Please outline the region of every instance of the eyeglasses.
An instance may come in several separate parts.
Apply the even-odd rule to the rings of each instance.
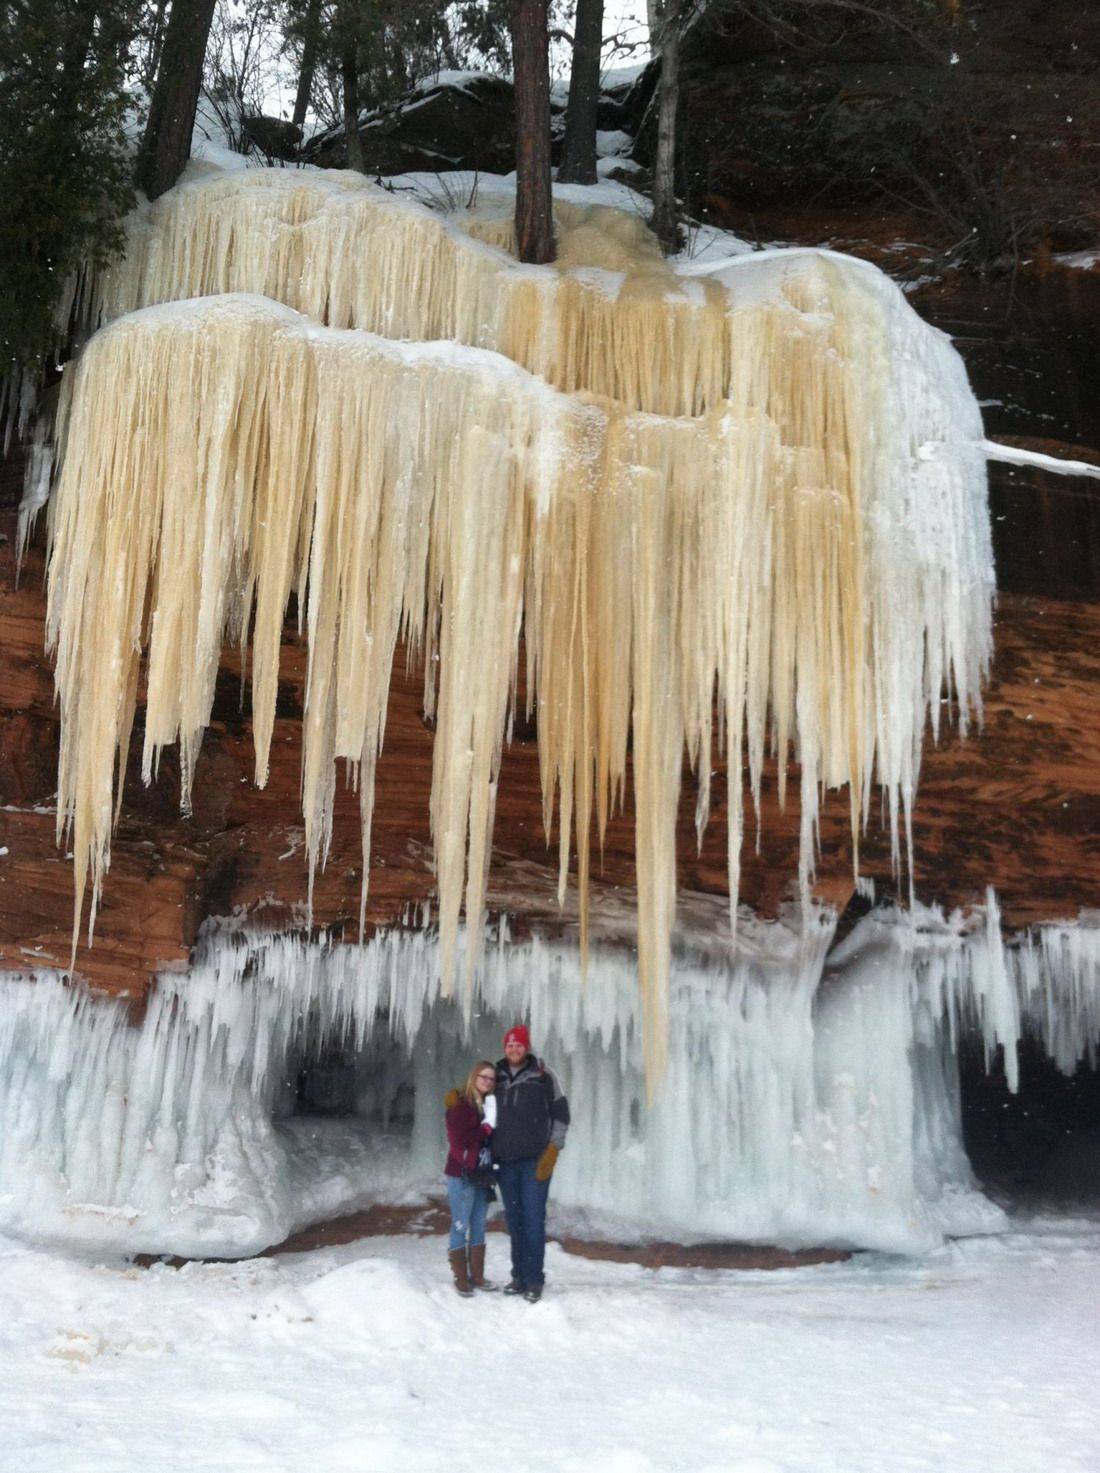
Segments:
[[[476,1077],[480,1080],[487,1080],[495,1082],[496,1076],[495,1072],[493,1073],[483,1073],[477,1076]]]

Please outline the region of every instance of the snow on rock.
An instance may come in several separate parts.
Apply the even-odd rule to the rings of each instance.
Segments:
[[[1100,265],[1100,250],[1092,249],[1080,251],[1057,254],[1052,258],[1058,265],[1071,269],[1090,271]]]
[[[600,83],[602,93],[609,93],[626,89],[633,85],[642,75],[649,64],[648,56],[647,59],[620,66],[605,69],[601,72]]]
[[[608,180],[615,172],[624,172],[628,174],[636,173],[641,171],[641,166],[632,159],[615,155],[597,158],[597,174],[601,180]]]
[[[620,156],[628,153],[633,142],[632,136],[621,130],[601,130],[596,132],[596,152],[599,157]]]
[[[1015,465],[1030,466],[1058,474],[1100,478],[1100,464],[1053,456],[998,442],[986,440],[984,446],[988,459]]]
[[[833,925],[823,914],[807,926],[743,924],[737,958],[726,966],[677,955],[671,974],[668,1075],[657,1100],[646,1108],[642,1008],[629,955],[594,950],[584,979],[575,947],[538,940],[513,944],[503,932],[482,957],[470,1016],[440,995],[440,944],[433,931],[381,931],[366,946],[326,945],[238,928],[207,929],[190,973],[162,975],[139,1024],[130,1025],[124,1005],[92,997],[47,974],[0,983],[0,1224],[29,1236],[197,1256],[251,1253],[311,1221],[380,1200],[413,1200],[438,1181],[443,1158],[441,1097],[479,1053],[494,1057],[504,1025],[522,1016],[570,1095],[575,1123],[555,1177],[555,1202],[582,1219],[586,1230],[693,1238],[709,1235],[795,1247],[826,1244],[927,1252],[947,1234],[1000,1231],[1004,1215],[977,1192],[962,1146],[955,1053],[960,1037],[976,1032],[1012,1066],[1020,1034],[1033,1033],[1068,1071],[1100,1042],[1100,928],[1087,924],[1044,929],[1010,948],[1001,941],[994,908],[978,918],[874,911],[824,963]],[[411,1133],[368,1127],[366,1119],[312,1123],[293,1115],[293,1071],[327,1042],[355,1055],[360,1106],[387,1119],[395,1094],[416,1089]]]
[[[475,70],[442,69],[420,79],[412,88],[413,93],[420,94],[431,92],[437,88],[446,87],[463,90],[484,81],[486,74]]]

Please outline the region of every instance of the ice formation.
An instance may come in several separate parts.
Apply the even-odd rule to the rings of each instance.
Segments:
[[[408,340],[448,340],[498,351],[566,392],[582,390],[619,400],[624,406],[670,415],[695,415],[736,395],[730,388],[743,376],[746,388],[783,393],[786,384],[764,380],[737,338],[752,323],[732,321],[724,284],[679,277],[664,261],[653,237],[637,216],[605,207],[555,202],[560,258],[554,267],[519,267],[509,253],[513,229],[510,212],[465,210],[444,216],[350,172],[303,173],[276,168],[186,181],[129,217],[124,258],[85,285],[81,314],[90,329],[144,306],[214,294],[253,292],[280,301],[328,327],[353,327]],[[784,352],[784,328],[762,317],[756,350]],[[808,377],[813,349],[827,352],[830,323],[819,323],[825,335],[815,346],[811,334],[789,358],[802,359]],[[787,377],[799,378],[797,360],[787,367]]]
[[[986,440],[983,445],[988,459],[1019,466],[1039,468],[1049,473],[1096,478],[1100,478],[1100,464],[1058,457]]]
[[[476,968],[499,757],[510,717],[521,627],[537,720],[547,828],[557,799],[562,891],[575,844],[583,925],[593,815],[598,837],[625,784],[629,738],[637,820],[639,959],[651,1075],[660,1074],[675,890],[675,822],[684,749],[699,773],[698,828],[708,821],[711,742],[727,743],[734,772],[746,757],[756,798],[767,753],[800,762],[802,893],[808,895],[820,792],[848,784],[854,838],[880,784],[896,849],[915,793],[925,721],[937,728],[943,690],[954,696],[964,728],[989,661],[992,576],[980,418],[956,353],[874,268],[821,251],[771,252],[737,259],[702,279],[672,272],[636,220],[613,211],[561,208],[562,260],[556,268],[520,267],[506,255],[507,222],[478,215],[459,226],[352,176],[255,171],[178,186],[133,220],[126,260],[85,289],[89,321],[107,321],[64,382],[51,532],[49,627],[62,713],[58,835],[73,831],[78,914],[89,874],[92,914],[109,855],[112,814],[147,650],[145,777],[165,744],[180,740],[186,802],[224,636],[252,642],[257,781],[265,780],[284,608],[297,590],[310,641],[302,785],[310,868],[325,861],[337,757],[357,768],[368,849],[375,759],[383,736],[389,668],[398,638],[424,650],[438,720],[431,805],[439,878],[442,971],[449,986],[464,894],[470,978]],[[732,783],[729,828],[731,919],[735,918],[742,823],[739,784]]]
[[[963,1034],[984,1036],[990,1058],[1000,1048],[1010,1076],[1020,1035],[1034,1034],[1067,1074],[1100,1042],[1100,927],[1088,922],[1043,929],[1013,946],[1002,943],[994,904],[975,920],[932,912],[873,911],[826,961],[833,922],[821,912],[808,924],[743,924],[735,957],[723,966],[677,953],[671,969],[668,1088],[646,1109],[642,1007],[628,953],[594,947],[585,984],[576,946],[499,936],[482,954],[470,1016],[440,996],[439,936],[431,929],[382,931],[361,947],[232,929],[208,929],[187,975],[162,975],[136,1025],[121,1002],[97,999],[51,975],[0,981],[0,1222],[9,1230],[157,1252],[240,1254],[255,1251],[308,1221],[414,1189],[437,1191],[443,1155],[441,1096],[477,1054],[496,1056],[502,1024],[527,1016],[537,1046],[562,1074],[575,1121],[555,1179],[555,1201],[595,1230],[923,1252],[949,1234],[997,1230],[1004,1218],[976,1189],[962,1145],[955,1049]],[[415,1088],[411,1131],[390,1139],[396,1159],[347,1122],[286,1119],[296,1064],[328,1043],[355,1058],[359,1108],[384,1119],[397,1093]]]

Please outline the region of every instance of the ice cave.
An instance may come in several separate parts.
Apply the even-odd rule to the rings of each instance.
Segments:
[[[560,201],[555,266],[518,266],[501,202],[443,214],[349,173],[197,170],[128,221],[125,258],[72,284],[66,304],[88,338],[40,425],[20,521],[21,550],[47,567],[40,641],[53,659],[61,746],[50,813],[67,879],[66,955],[3,957],[0,979],[0,1222],[7,1231],[153,1254],[246,1256],[326,1216],[432,1191],[442,1158],[441,1096],[473,1055],[496,1056],[503,1027],[524,1018],[574,1101],[574,1128],[554,1181],[557,1209],[587,1233],[922,1252],[950,1236],[1000,1231],[1013,1186],[1042,1186],[1041,1166],[1011,1173],[1028,1103],[1051,1118],[1094,1079],[1100,1035],[1100,922],[1095,911],[1003,925],[994,873],[945,906],[914,851],[922,763],[939,742],[978,748],[993,645],[993,575],[981,415],[957,352],[874,266],[823,250],[751,251],[705,267],[667,263],[636,216]],[[93,984],[125,927],[113,886],[161,886],[153,822],[134,839],[126,805],[143,784],[161,796],[157,822],[191,824],[180,853],[218,852],[205,879],[188,869],[172,904],[194,930],[132,986]],[[271,820],[254,854],[230,841],[270,788]],[[513,880],[542,840],[558,852],[535,887]],[[395,727],[392,703],[413,684],[424,722]],[[271,922],[266,864],[298,894]],[[818,883],[840,835],[846,847],[834,896]],[[399,836],[427,825],[423,853],[379,834],[387,822]],[[783,866],[766,846],[777,821],[792,838]],[[231,665],[240,709],[218,704]],[[782,904],[756,904],[762,869]],[[359,859],[342,838],[354,812]]]

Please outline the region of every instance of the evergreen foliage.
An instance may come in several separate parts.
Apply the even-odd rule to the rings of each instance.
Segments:
[[[58,320],[66,284],[80,267],[103,265],[122,245],[118,221],[133,202],[129,161],[124,146],[123,121],[129,102],[127,71],[139,7],[130,0],[7,0],[0,8],[0,259],[5,264],[0,282],[0,377],[41,369],[66,329]]]

